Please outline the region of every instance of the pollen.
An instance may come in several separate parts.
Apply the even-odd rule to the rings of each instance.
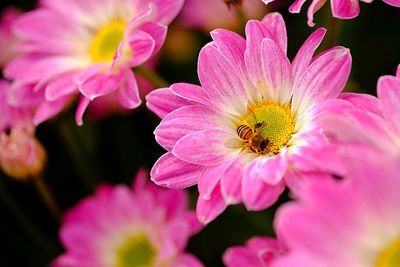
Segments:
[[[124,31],[126,27],[126,22],[121,20],[114,20],[99,29],[93,38],[89,49],[89,53],[91,60],[95,63],[108,62],[113,60],[115,54],[119,44],[123,39],[124,35]]]
[[[256,152],[261,155],[272,154],[277,154],[283,146],[287,146],[287,144],[295,130],[295,118],[291,112],[291,108],[290,104],[282,105],[277,104],[271,101],[263,100],[264,101],[249,105],[246,113],[236,125],[248,125],[253,131],[253,135],[256,134],[262,136],[253,140],[265,139],[266,148],[261,147],[261,149],[257,147],[258,143],[253,144],[251,139],[243,143],[244,148],[248,148],[251,152]]]
[[[380,254],[376,262],[376,267],[396,267],[400,266],[400,239],[397,240],[384,249]]]

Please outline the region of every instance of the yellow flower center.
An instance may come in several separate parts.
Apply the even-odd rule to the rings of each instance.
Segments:
[[[260,155],[273,155],[279,153],[280,148],[286,146],[295,130],[295,119],[291,112],[291,108],[290,104],[283,105],[279,105],[271,101],[264,100],[258,103],[249,105],[247,113],[242,117],[240,121],[236,123],[237,127],[237,131],[240,138],[243,139],[243,148]],[[244,135],[244,126],[247,126],[247,135]]]
[[[92,41],[89,49],[89,53],[90,57],[94,63],[107,62],[112,61],[117,49],[119,43],[123,40],[124,36],[124,31],[126,26],[126,22],[121,20],[113,20],[98,30]]]
[[[117,254],[117,262],[116,267],[148,267],[153,266],[157,252],[146,236],[142,235],[138,235],[140,236],[135,236],[130,238],[118,249]]]
[[[400,239],[391,244],[382,251],[379,256],[377,261],[376,262],[376,267],[399,267],[400,265]]]

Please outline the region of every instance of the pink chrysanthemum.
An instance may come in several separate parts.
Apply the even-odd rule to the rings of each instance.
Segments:
[[[154,91],[147,96],[147,106],[164,119],[155,131],[156,139],[168,152],[160,158],[153,168],[151,175],[153,180],[160,185],[173,188],[187,187],[198,183],[200,196],[197,205],[198,216],[202,222],[206,223],[212,220],[225,209],[227,205],[243,202],[249,210],[260,210],[272,205],[283,191],[285,186],[284,178],[293,182],[297,170],[313,170],[316,164],[324,159],[320,156],[315,158],[315,153],[329,142],[314,119],[319,113],[318,105],[329,99],[337,97],[343,89],[350,73],[351,61],[349,50],[343,47],[335,47],[315,57],[313,54],[322,40],[326,30],[321,28],[315,31],[306,41],[300,49],[292,63],[286,56],[287,41],[285,24],[279,13],[268,14],[262,21],[251,20],[246,24],[246,40],[235,33],[223,29],[215,30],[211,34],[214,41],[205,46],[199,54],[198,73],[202,87],[190,84],[179,83],[167,88]]]
[[[276,222],[277,233],[288,248],[289,253],[285,254],[274,262],[273,267],[286,267],[301,266],[324,267],[400,267],[400,185],[400,160],[391,161],[382,161],[378,163],[365,162],[351,163],[351,173],[344,181],[327,180],[323,182],[313,183],[299,201],[286,204],[278,210]]]
[[[372,151],[372,157],[379,153],[379,157],[396,157],[400,156],[400,65],[399,65],[396,76],[384,75],[378,80],[377,91],[378,98],[370,95],[347,93],[342,95],[343,101],[336,101],[336,105],[341,105],[336,117],[330,114],[321,115],[321,124],[324,128],[325,132],[336,139],[336,143],[345,146],[362,146]]]
[[[358,16],[360,11],[359,0],[335,0],[331,0],[330,3],[333,17],[341,19],[350,19],[354,18]],[[316,12],[326,3],[326,0],[313,0],[309,7],[307,11],[308,23],[309,26],[314,26],[313,17]],[[300,13],[302,7],[307,0],[295,0],[295,2],[290,6],[289,11],[292,13]],[[388,4],[396,7],[400,7],[400,0],[382,0]],[[273,0],[261,0],[266,4],[275,1]],[[371,3],[373,0],[360,0],[361,1],[367,3]]]
[[[229,248],[223,255],[223,259],[225,266],[230,267],[266,267],[271,266],[271,263],[277,258],[284,254],[285,250],[281,244],[276,240],[271,238],[265,237],[254,237],[246,242],[246,246],[238,246]]]
[[[131,68],[136,67],[144,63],[160,49],[166,36],[167,26],[174,18],[182,7],[184,0],[63,0],[59,1],[47,0],[42,0],[40,8],[22,15],[14,24],[14,29],[21,42],[20,48],[23,54],[7,66],[4,73],[11,79],[15,79],[15,87],[30,84],[35,84],[34,91],[42,91],[45,97],[43,104],[39,107],[33,121],[37,124],[47,119],[61,110],[79,91],[82,95],[76,116],[77,124],[82,124],[82,116],[89,103],[98,97],[114,93],[123,107],[131,109],[141,104],[137,83]],[[30,94],[26,91],[28,99]]]
[[[156,267],[202,267],[201,263],[193,256],[184,252],[189,237],[202,227],[196,219],[195,214],[187,209],[188,201],[186,192],[179,190],[167,190],[146,182],[146,175],[142,170],[137,177],[133,189],[123,186],[103,186],[99,188],[94,196],[86,198],[66,214],[60,233],[61,239],[67,250],[63,255],[56,259],[52,266],[57,267]]]

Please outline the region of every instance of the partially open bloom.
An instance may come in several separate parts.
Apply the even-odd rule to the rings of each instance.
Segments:
[[[15,8],[9,7],[4,9],[0,15],[0,68],[2,68],[11,60],[17,55],[18,51],[16,46],[18,42],[18,38],[12,33],[11,26],[14,21],[20,16],[21,12]]]
[[[330,3],[333,17],[341,19],[350,19],[354,18],[358,16],[360,11],[359,0],[335,0],[331,0]],[[307,11],[308,23],[309,26],[314,26],[313,17],[316,12],[326,3],[326,0],[313,0],[309,7]],[[302,7],[307,0],[295,0],[295,2],[290,6],[289,11],[292,13],[300,13]],[[396,7],[400,7],[400,0],[382,0],[388,4]],[[275,0],[263,0],[264,3],[267,4]],[[360,0],[361,1],[367,3],[371,3],[373,0]]]
[[[52,263],[56,267],[155,267],[202,267],[201,263],[193,256],[184,252],[189,237],[200,229],[200,224],[196,219],[195,214],[187,209],[188,201],[186,193],[180,190],[167,190],[146,182],[147,177],[143,171],[137,176],[133,189],[123,186],[100,186],[94,195],[83,200],[66,214],[60,233],[61,240],[67,251]]]
[[[228,6],[223,0],[204,0],[200,1],[196,0],[187,0],[183,8],[180,16],[180,20],[184,26],[191,26],[208,32],[216,28],[222,27],[232,29],[240,29],[241,23],[235,7],[231,4],[230,9]],[[266,12],[266,7],[258,0],[247,0],[242,2],[240,7],[248,18],[260,19]]]
[[[286,204],[277,211],[276,226],[277,234],[285,243],[289,252],[276,260],[272,266],[277,267],[309,266],[318,267],[395,267],[400,266],[400,187],[400,161],[397,159],[393,161],[367,162],[351,163],[351,174],[343,181],[327,180],[321,182],[313,183],[299,201]]]
[[[35,129],[31,122],[32,110],[29,106],[18,108],[12,106],[8,101],[9,83],[3,80],[0,80],[0,160],[0,169],[9,176],[13,178],[24,180],[35,177],[41,174],[46,162],[46,153],[43,147],[35,136]]]
[[[322,156],[316,157],[314,153],[329,143],[328,138],[321,133],[321,129],[313,118],[319,114],[319,104],[340,94],[349,76],[351,61],[349,50],[343,47],[334,47],[313,58],[314,52],[322,40],[326,30],[321,28],[315,31],[305,42],[291,63],[286,55],[287,40],[285,24],[280,14],[272,12],[261,21],[251,20],[246,25],[246,40],[235,33],[221,29],[215,30],[211,34],[214,41],[205,46],[199,54],[198,73],[202,86],[182,83],[175,84],[168,88],[153,91],[147,98],[147,106],[163,119],[155,131],[156,141],[169,152],[159,159],[151,171],[152,179],[159,185],[174,188],[187,187],[198,183],[200,196],[197,205],[198,216],[202,222],[206,223],[212,220],[224,210],[228,204],[244,203],[249,210],[261,210],[273,204],[285,188],[284,178],[294,180],[295,170],[313,170],[318,162],[324,160]]]
[[[378,80],[377,91],[378,98],[370,95],[349,93],[343,94],[341,98],[348,104],[344,106],[341,100],[342,109],[338,110],[336,116],[328,113],[321,116],[321,123],[325,132],[334,138],[336,143],[347,147],[356,145],[360,145],[373,151],[372,156],[376,153],[380,157],[396,157],[400,156],[400,65],[399,65],[396,76],[387,75],[383,76]],[[362,158],[366,155],[358,155]]]
[[[285,253],[285,250],[281,244],[277,240],[267,237],[254,237],[246,242],[246,246],[237,246],[229,248],[223,255],[223,260],[226,267],[269,267],[275,259],[279,257]]]
[[[182,7],[184,0],[84,0],[64,0],[58,1],[42,0],[40,8],[22,15],[14,24],[15,33],[21,40],[20,48],[23,54],[9,64],[5,70],[6,76],[11,79],[15,79],[16,94],[19,86],[34,85],[33,91],[42,91],[46,99],[39,107],[34,118],[35,125],[58,113],[79,91],[81,95],[76,117],[77,123],[82,125],[82,116],[89,103],[99,97],[113,93],[123,107],[130,109],[137,107],[141,103],[137,84],[132,68],[142,65],[160,49],[166,36],[167,26],[174,18]]]

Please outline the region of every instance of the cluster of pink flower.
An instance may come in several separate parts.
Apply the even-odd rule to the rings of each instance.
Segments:
[[[400,65],[395,76],[385,76],[378,79],[377,96],[342,92],[350,74],[352,59],[348,48],[336,46],[314,56],[327,31],[319,27],[303,43],[293,60],[288,59],[286,25],[280,13],[269,13],[261,20],[248,20],[245,27],[245,37],[226,29],[211,30],[212,41],[201,49],[198,61],[198,75],[201,85],[180,83],[151,91],[146,97],[146,107],[163,119],[154,132],[156,140],[167,152],[157,161],[151,171],[151,180],[159,186],[146,182],[147,176],[140,171],[132,189],[122,186],[100,186],[94,196],[85,199],[65,215],[60,237],[67,251],[52,263],[58,267],[135,267],[156,266],[194,267],[203,265],[195,257],[184,252],[189,237],[222,213],[230,205],[243,203],[249,212],[263,210],[274,204],[287,187],[295,199],[278,207],[274,222],[276,238],[258,236],[249,240],[245,246],[231,247],[222,257],[228,267],[290,267],[294,266],[337,267],[399,267],[400,260]],[[129,110],[141,105],[140,91],[144,86],[137,76],[161,48],[167,35],[167,27],[182,9],[185,0],[41,0],[37,9],[24,13],[7,9],[0,24],[0,61],[5,79],[0,81],[0,167],[7,175],[22,179],[35,176],[42,171],[46,156],[45,150],[35,137],[35,126],[50,119],[77,101],[76,122],[81,126],[86,108],[101,102],[99,109],[104,113],[104,98]],[[189,1],[181,19],[182,23],[210,28],[210,18],[221,18],[198,7],[198,1]],[[340,18],[352,18],[358,15],[358,1],[332,1],[333,16]],[[199,196],[195,213],[188,210],[187,194],[181,189],[198,185]],[[310,26],[313,15],[326,1],[312,1],[308,14]],[[259,16],[261,0],[246,9],[250,15]],[[289,10],[294,13],[298,12],[305,1],[297,0]],[[399,0],[387,0],[390,5],[400,6]]]

